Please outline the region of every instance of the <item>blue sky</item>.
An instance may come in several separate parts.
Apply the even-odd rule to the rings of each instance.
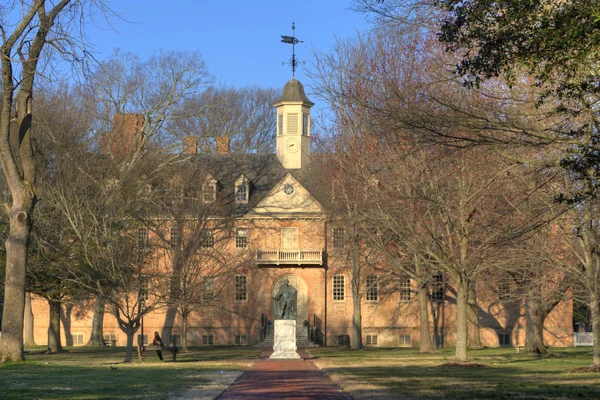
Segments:
[[[310,61],[310,48],[325,51],[331,47],[336,38],[346,38],[369,28],[364,15],[349,10],[351,0],[307,0],[303,1],[241,0],[224,0],[218,1],[198,0],[115,0],[111,7],[129,22],[113,20],[113,28],[108,30],[105,23],[99,23],[100,27],[89,30],[90,39],[95,45],[99,60],[110,55],[115,48],[133,52],[146,59],[154,50],[165,49],[199,51],[205,60],[210,72],[225,84],[238,87],[249,85],[280,88],[291,78],[291,68],[281,65],[282,61],[288,61],[291,55],[291,45],[280,43],[280,35],[292,35],[291,22],[296,22],[296,36],[305,42],[295,46],[299,60]],[[296,74],[296,78],[307,83],[302,67]]]

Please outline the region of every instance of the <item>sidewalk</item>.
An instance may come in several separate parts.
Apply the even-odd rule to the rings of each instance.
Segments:
[[[309,360],[304,360],[309,357],[304,350],[298,348],[298,354],[304,359],[300,360],[272,360],[268,358],[273,350],[265,351],[258,362],[250,370],[246,372],[227,390],[217,398],[218,400],[233,399],[307,399],[350,400],[351,398],[345,394],[322,372]]]

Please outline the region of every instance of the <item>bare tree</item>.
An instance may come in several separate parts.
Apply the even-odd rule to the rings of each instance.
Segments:
[[[32,128],[34,83],[39,71],[56,53],[68,57],[74,56],[82,46],[72,34],[85,18],[88,7],[98,7],[102,13],[107,11],[101,1],[78,1],[72,0],[50,1],[31,1],[11,2],[3,9],[1,26],[2,44],[0,51],[2,55],[2,83],[3,91],[0,115],[0,162],[10,193],[10,198],[5,201],[3,209],[10,222],[10,229],[6,243],[7,256],[4,310],[0,348],[0,362],[22,361],[24,294],[27,253],[34,208],[37,200],[36,168],[32,144]]]
[[[226,137],[230,138],[231,153],[270,153],[274,151],[275,120],[272,116],[272,106],[275,102],[279,93],[273,89],[265,89],[251,86],[239,89],[222,87],[212,87],[202,93],[187,99],[183,107],[184,113],[187,117],[172,122],[167,129],[183,143],[184,136],[194,136],[202,153],[215,152],[214,142],[216,137]]]

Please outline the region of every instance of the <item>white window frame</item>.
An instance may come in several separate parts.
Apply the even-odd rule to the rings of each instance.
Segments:
[[[333,248],[338,248],[336,249],[344,248],[345,244],[345,234],[346,236],[345,228],[341,227],[334,227],[332,231],[332,234]]]
[[[138,245],[143,248],[147,247],[149,235],[149,230],[147,226],[141,226],[143,227],[138,227],[137,233],[137,237]]]
[[[103,339],[105,343],[108,346],[112,346],[114,342],[116,346],[117,336],[118,335],[114,332],[103,333]]]
[[[208,303],[212,302],[215,296],[214,291],[215,286],[214,277],[210,276],[204,276],[203,279],[203,295],[202,297],[204,302]]]
[[[365,283],[365,300],[369,302],[379,302],[379,283],[377,275],[372,274],[366,276]]]
[[[407,302],[412,300],[412,282],[411,278],[407,276],[404,276],[399,278],[398,286],[399,302]]]
[[[245,249],[248,247],[249,229],[250,228],[244,227],[237,227],[235,231],[235,247],[238,249]]]
[[[73,346],[83,346],[86,344],[85,341],[85,336],[83,332],[73,332],[71,335]]]
[[[298,247],[299,236],[297,227],[282,227],[281,230],[281,248],[284,249],[297,249]],[[287,243],[291,241],[295,236],[295,246],[287,246]],[[293,231],[293,235],[285,237],[287,235],[283,232],[287,232],[292,233]]]
[[[437,273],[432,276],[431,283],[431,297],[433,302],[443,303],[445,300],[445,290],[446,292],[445,276],[441,273]]]
[[[334,274],[332,280],[332,298],[334,302],[345,302],[345,275],[341,274]]]
[[[235,202],[238,204],[247,204],[249,201],[249,182],[247,178],[242,174],[235,182],[234,188],[234,192]],[[243,198],[239,195],[243,193]]]
[[[201,243],[200,243],[202,248],[214,248],[215,246],[215,232],[213,228],[204,228],[202,232],[201,233]]]
[[[239,274],[234,276],[234,298],[235,302],[246,302],[248,298],[248,282],[247,275]]]
[[[179,238],[179,234],[177,225],[175,221],[171,221],[169,235],[169,241],[172,246],[178,245],[177,244]]]
[[[216,179],[208,178],[202,186],[202,193],[201,191],[202,198],[202,202],[208,204],[212,203],[216,201],[217,183]]]
[[[378,334],[366,334],[365,337],[365,346],[374,347],[379,347]]]
[[[215,345],[215,335],[212,333],[203,333],[202,336],[202,346],[211,346]]]
[[[182,335],[179,333],[174,333],[176,334],[170,333],[169,334],[168,339],[169,337],[169,341],[168,343],[172,345],[173,343],[173,339],[175,336],[176,340],[176,344],[177,346],[181,346],[182,340],[181,341]]]
[[[247,339],[247,335],[243,334],[235,334],[234,340],[234,344],[237,346],[247,346],[248,342]]]
[[[512,336],[511,332],[497,332],[499,347],[511,347],[512,345]]]
[[[399,338],[398,347],[412,347],[412,338],[410,334],[399,334]]]

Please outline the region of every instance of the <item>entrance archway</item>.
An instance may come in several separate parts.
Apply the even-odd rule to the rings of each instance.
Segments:
[[[289,285],[293,286],[297,291],[297,327],[301,327],[304,321],[308,320],[307,297],[307,286],[304,280],[300,277],[291,273],[280,275],[273,283],[271,294],[271,318],[275,318],[274,311],[276,309],[275,300],[272,299],[276,295],[286,279],[289,281]]]

